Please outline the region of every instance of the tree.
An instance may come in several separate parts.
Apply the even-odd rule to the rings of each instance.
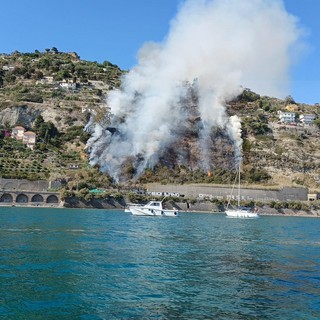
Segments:
[[[106,60],[102,63],[104,65],[102,66],[109,67],[107,66],[112,66],[114,65],[110,62]]]
[[[39,131],[44,122],[44,117],[43,119],[42,115],[41,115],[37,116],[37,117],[33,125],[33,130],[37,133],[39,133]]]
[[[37,133],[38,137],[43,140],[43,142],[47,143],[52,141],[53,145],[58,145],[59,141],[57,139],[59,135],[58,129],[55,126],[52,122],[45,122],[41,114],[36,119],[33,126],[33,130]]]
[[[285,105],[296,104],[296,103],[292,96],[290,95],[288,95],[285,99]]]
[[[14,83],[16,80],[16,76],[11,72],[9,72],[5,75],[4,80],[8,83]]]
[[[315,124],[313,125],[316,125],[320,130],[320,118],[316,118],[318,119],[315,119],[313,123]]]
[[[80,141],[85,144],[86,144],[89,138],[90,138],[90,134],[88,132],[84,132],[84,130],[80,135]]]
[[[55,53],[56,54],[59,52],[57,48],[56,47],[52,47],[51,51]]]
[[[37,70],[34,75],[33,78],[37,80],[40,79],[44,78],[43,77],[43,73],[39,70]]]
[[[59,71],[58,71],[56,75],[55,74],[54,78],[56,81],[60,81],[64,79],[67,79],[71,77],[70,72],[69,74],[68,70],[61,70]]]
[[[43,68],[47,70],[49,69],[52,63],[52,62],[49,58],[45,57],[42,58],[38,61],[37,66],[39,68]]]
[[[41,125],[38,131],[39,137],[40,138],[42,138],[44,142],[48,143],[53,138],[57,137],[59,133],[57,128],[55,127],[53,123],[49,121],[50,122],[45,122],[42,124]]]
[[[11,125],[9,121],[8,120],[4,121],[4,122],[3,126],[5,130],[10,130],[11,129]]]

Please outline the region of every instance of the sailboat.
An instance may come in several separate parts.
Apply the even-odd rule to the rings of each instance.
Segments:
[[[231,195],[228,202],[227,207],[225,211],[227,217],[234,218],[258,218],[259,216],[255,209],[253,212],[252,209],[247,207],[241,207],[240,204],[241,195],[241,191],[240,180],[241,182],[240,173],[240,163],[238,169],[236,176],[234,185],[232,189],[233,192],[234,188],[235,185],[237,181],[238,183],[238,193],[237,198],[238,202],[236,208],[228,208],[230,207]]]

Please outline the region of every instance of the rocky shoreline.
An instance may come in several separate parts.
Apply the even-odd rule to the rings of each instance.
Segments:
[[[320,211],[318,211],[310,213],[303,211],[286,210],[286,212],[282,212],[282,210],[276,210],[276,212],[273,212],[273,210],[265,210],[267,211],[259,212],[259,216],[283,216],[290,217],[288,216],[295,217],[303,217],[316,218],[320,218]],[[223,211],[205,211],[187,210],[183,210],[183,212],[194,213],[199,213],[218,214],[223,213]]]
[[[122,210],[126,207],[127,203],[125,200],[118,201],[114,200],[93,200],[88,202],[74,198],[65,200],[63,207],[68,208],[79,208],[113,210],[117,209]],[[201,213],[222,213],[224,209],[211,202],[200,202],[191,204],[184,202],[172,202],[168,203],[168,208],[177,208],[180,212]],[[264,216],[287,216],[310,217],[320,217],[320,210],[315,210],[308,212],[300,210],[284,209],[276,209],[265,205],[262,207],[258,207],[258,211],[259,215]]]
[[[64,208],[83,209],[124,210],[128,202],[124,199],[119,200],[111,199],[96,199],[89,201],[82,200],[77,198],[70,198],[57,204],[53,204],[15,203],[14,205],[1,202],[0,207],[5,207],[48,208]],[[180,212],[197,213],[219,214],[224,212],[224,208],[209,201],[203,201],[190,204],[186,202],[176,202],[170,201],[166,206],[171,209],[176,207]],[[308,211],[288,209],[287,208],[279,209],[272,208],[265,204],[263,207],[258,207],[258,212],[260,216],[285,216],[308,217],[320,217],[320,210],[312,210]]]

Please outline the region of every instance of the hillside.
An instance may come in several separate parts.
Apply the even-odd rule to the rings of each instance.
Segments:
[[[37,131],[37,142],[35,150],[28,149],[19,141],[8,138],[0,139],[0,172],[2,177],[7,178],[46,179],[54,180],[58,179],[72,186],[77,183],[81,188],[81,181],[85,181],[86,186],[91,187],[108,183],[108,178],[99,174],[97,169],[88,166],[87,155],[84,151],[85,144],[89,136],[83,129],[92,113],[99,117],[104,115],[106,111],[105,99],[107,91],[119,86],[120,76],[124,73],[118,67],[106,61],[102,64],[81,60],[76,53],[60,53],[55,47],[45,52],[25,53],[15,52],[9,55],[5,54],[0,55],[0,125],[3,130],[9,130],[18,124],[29,130]],[[35,130],[37,119],[43,122],[39,128]],[[43,136],[49,132],[49,136]]]
[[[60,180],[67,190],[86,190],[95,188],[115,186],[109,175],[100,173],[98,167],[89,166],[89,157],[85,147],[91,133],[83,130],[91,117],[96,121],[108,126],[108,110],[106,106],[106,97],[109,91],[120,86],[122,71],[115,65],[107,61],[100,63],[81,60],[77,53],[63,53],[54,48],[44,52],[0,54],[0,125],[3,132],[19,124],[37,133],[37,142],[35,150],[31,150],[17,140],[3,136],[0,142],[0,175],[5,178],[18,178]],[[243,173],[244,183],[266,187],[281,186],[305,186],[314,190],[320,190],[320,156],[318,119],[313,126],[305,126],[299,123],[295,126],[279,124],[277,111],[295,111],[297,115],[310,113],[318,115],[320,111],[318,106],[296,103],[290,96],[283,100],[261,96],[247,89],[237,99],[227,102],[227,111],[229,115],[239,115],[242,123],[243,153]],[[234,177],[234,149],[227,134],[221,129],[211,132],[210,163],[210,172],[203,170],[196,159],[200,151],[197,142],[199,138],[198,128],[200,123],[195,107],[197,98],[191,93],[184,103],[188,119],[179,130],[180,139],[169,147],[161,156],[157,165],[144,171],[137,181],[131,182],[136,171],[130,158],[122,169],[124,185],[142,185],[149,182],[168,183],[194,183],[231,184]]]
[[[87,123],[88,112],[93,110],[97,112],[105,107],[105,96],[107,92],[120,84],[120,76],[124,73],[118,67],[106,61],[102,64],[81,60],[76,53],[61,53],[54,48],[43,53],[38,52],[22,54],[18,52],[8,55],[4,54],[0,55],[0,115],[2,124],[12,126],[18,123],[31,127],[37,116],[41,114],[46,121],[50,121],[61,131],[76,125],[83,125]]]
[[[244,103],[239,102],[229,107],[230,113],[235,112],[240,116],[242,120],[244,143],[244,160],[246,173],[256,170],[264,170],[270,177],[267,184],[272,185],[289,186],[302,185],[311,188],[319,189],[320,183],[320,151],[318,142],[320,137],[319,122],[317,118],[312,125],[304,125],[298,119],[299,115],[306,114],[312,114],[319,115],[320,110],[317,105],[308,105],[294,102],[290,96],[286,100],[282,100],[266,97],[256,97],[257,99],[253,101]],[[296,124],[284,124],[279,122],[278,111],[287,111],[296,113]],[[247,181],[253,183],[256,181]]]

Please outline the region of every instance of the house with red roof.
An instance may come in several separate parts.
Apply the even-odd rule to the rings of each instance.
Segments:
[[[11,136],[13,136],[11,137],[19,140],[23,140],[23,135],[26,130],[24,127],[20,126],[15,126],[12,130]]]

